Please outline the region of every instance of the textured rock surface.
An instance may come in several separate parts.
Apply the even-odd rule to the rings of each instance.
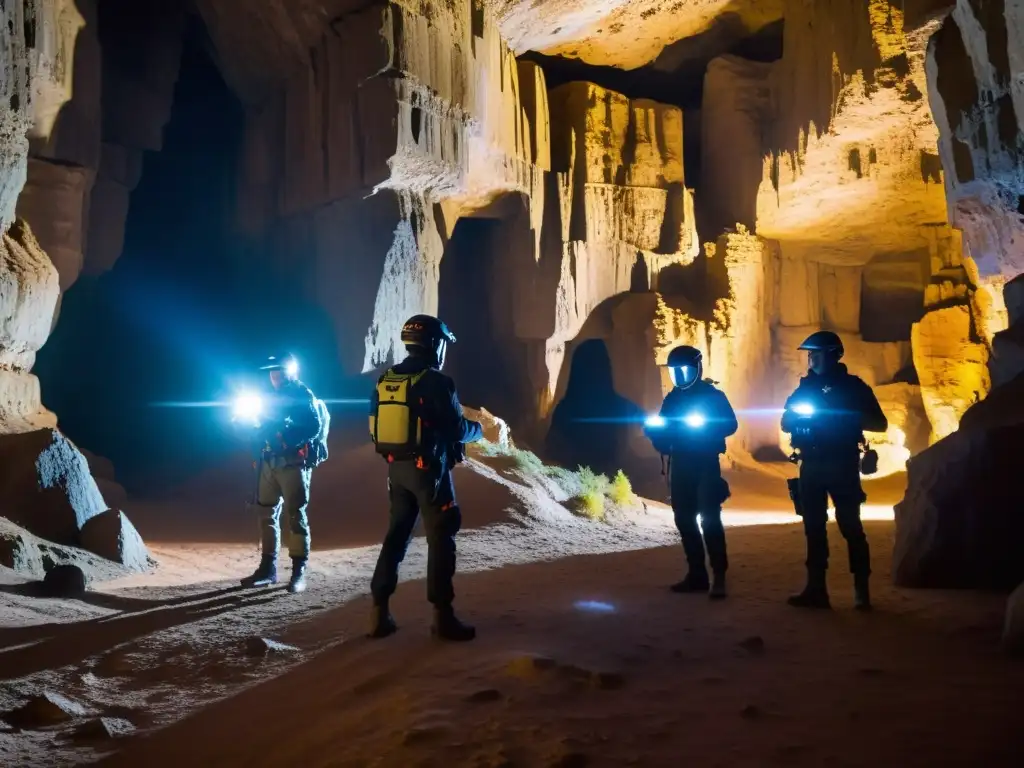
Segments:
[[[1020,514],[1018,448],[1024,436],[1024,377],[1020,377],[993,390],[988,398],[971,407],[963,416],[959,429],[913,458],[908,465],[908,487],[904,498],[896,508],[896,540],[893,572],[898,584],[922,587],[973,587],[1011,589],[1024,580],[1024,515]]]
[[[998,275],[1012,277],[1024,271],[1024,228],[1019,211],[1019,200],[1024,191],[1024,157],[1019,140],[1024,112],[1024,95],[1017,84],[1024,71],[1024,18],[1017,2],[978,3],[960,0],[929,43],[927,59],[928,91],[940,133],[939,142],[952,223],[963,230],[970,253],[983,277]]]
[[[17,199],[25,182],[29,130],[35,135],[46,135],[52,127],[57,114],[71,95],[72,73],[76,37],[83,21],[73,0],[14,0],[0,8],[0,136],[0,235],[13,221]]]
[[[732,42],[782,17],[785,3],[781,0],[638,0],[626,3],[603,0],[541,0],[537,2],[522,0],[482,0],[496,12],[503,34],[517,53],[530,50],[581,59],[589,63],[632,69],[656,60],[662,53],[674,63],[691,55],[700,56],[701,43],[727,47]]]
[[[813,3],[787,3],[783,57],[772,66],[772,92],[776,106],[757,202],[757,234],[781,241],[784,257],[844,265],[863,265],[876,253],[901,253],[928,245],[923,226],[946,219],[942,176],[934,159],[937,131],[925,97],[924,48],[930,28],[905,32],[900,6],[889,2],[852,3],[847,0],[823,0]]]
[[[152,564],[148,551],[140,535],[124,513],[116,509],[109,509],[88,519],[82,527],[80,535],[80,546],[88,551],[125,566],[131,570],[146,571]]]
[[[19,220],[0,239],[0,434],[23,432],[47,426],[55,426],[57,419],[41,405],[38,379],[28,372],[34,363],[36,352],[46,340],[59,293],[58,276],[53,265],[35,240],[27,224]]]
[[[36,535],[59,544],[78,545],[81,528],[90,519],[108,508],[90,474],[86,458],[60,433],[52,428],[27,433],[0,437],[0,463],[5,468],[0,477],[0,495],[4,500],[4,517]]]
[[[924,407],[932,426],[934,440],[943,438],[956,430],[961,417],[968,408],[986,395],[989,389],[988,352],[985,346],[977,341],[972,334],[972,321],[970,309],[967,305],[961,304],[931,311],[914,326],[912,339],[914,362],[920,381]]]

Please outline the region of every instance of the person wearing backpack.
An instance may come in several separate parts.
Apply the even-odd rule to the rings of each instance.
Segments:
[[[432,634],[441,640],[468,641],[475,638],[475,627],[461,622],[453,611],[454,590],[452,582],[456,567],[455,537],[461,526],[461,513],[456,502],[452,474],[453,466],[463,459],[464,444],[482,439],[482,425],[464,417],[453,380],[442,373],[448,346],[456,340],[444,322],[430,315],[415,315],[406,322],[400,334],[409,356],[381,376],[371,399],[369,430],[377,451],[387,460],[390,522],[370,585],[374,604],[369,637],[384,638],[398,630],[389,608],[389,601],[397,586],[399,569],[419,515],[423,516],[428,548],[427,573],[427,595],[434,608]]]
[[[329,421],[326,405],[315,397],[311,390],[297,378],[298,364],[291,356],[273,357],[260,369],[269,372],[270,390],[260,411],[251,423],[259,452],[256,503],[260,513],[262,549],[261,562],[252,575],[241,580],[242,586],[263,587],[277,583],[277,557],[281,540],[281,517],[283,512],[288,524],[288,548],[293,564],[288,591],[296,594],[306,590],[306,573],[310,550],[310,529],[307,515],[312,469],[327,457],[326,441]]]

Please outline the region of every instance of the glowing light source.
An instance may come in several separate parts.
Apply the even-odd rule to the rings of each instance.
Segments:
[[[289,377],[293,377],[297,375],[299,370],[298,362],[293,359],[289,359],[285,366],[285,372]]]
[[[684,422],[688,427],[696,429],[705,426],[706,422],[705,415],[695,412],[692,413],[688,414],[684,417]]]
[[[801,416],[812,416],[815,412],[814,406],[808,403],[798,403],[793,406],[792,410],[797,414]]]
[[[245,392],[238,395],[235,400],[233,408],[233,415],[235,419],[250,421],[256,421],[262,413],[263,404],[262,399],[258,394]]]
[[[662,416],[658,415],[653,415],[648,417],[645,421],[645,425],[648,427],[657,428],[664,427],[666,422]]]

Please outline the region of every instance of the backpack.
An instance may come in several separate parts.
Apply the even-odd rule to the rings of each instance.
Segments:
[[[328,446],[327,442],[330,424],[330,415],[325,402],[321,399],[314,397],[314,406],[319,418],[320,428],[314,439],[310,441],[310,449],[307,463],[308,467],[316,467],[328,458]]]
[[[376,389],[377,397],[375,410],[369,416],[369,429],[378,454],[405,458],[422,453],[423,424],[419,411],[419,402],[412,390],[427,371],[420,371],[414,374],[400,374],[390,369],[379,379]]]

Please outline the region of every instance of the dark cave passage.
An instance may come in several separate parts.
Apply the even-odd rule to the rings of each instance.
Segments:
[[[627,465],[629,439],[643,418],[643,409],[615,391],[611,358],[607,344],[603,339],[591,338],[574,345],[570,353],[568,380],[564,396],[554,409],[544,451],[546,459],[568,467],[587,466],[597,472],[613,476],[616,471]]]
[[[439,315],[452,330],[458,340],[449,352],[444,372],[455,379],[462,404],[477,408],[482,407],[503,418],[514,427],[530,422],[534,400],[526,368],[528,343],[517,336],[514,320],[515,284],[517,280],[529,280],[530,271],[537,268],[532,256],[533,237],[525,207],[517,197],[509,197],[474,216],[459,219],[447,244],[440,268],[439,297]]]
[[[131,198],[122,256],[110,272],[97,278],[84,276],[65,294],[53,335],[40,352],[35,372],[40,376],[45,404],[59,415],[61,427],[78,445],[112,459],[122,481],[129,489],[181,479],[224,448],[228,435],[218,425],[224,412],[210,407],[170,408],[156,405],[163,402],[208,403],[224,393],[224,375],[242,366],[245,307],[239,242],[231,239],[235,170],[243,129],[243,109],[224,83],[205,50],[202,27],[194,20],[186,36],[170,122],[165,128],[163,151],[145,154],[142,179]]]

